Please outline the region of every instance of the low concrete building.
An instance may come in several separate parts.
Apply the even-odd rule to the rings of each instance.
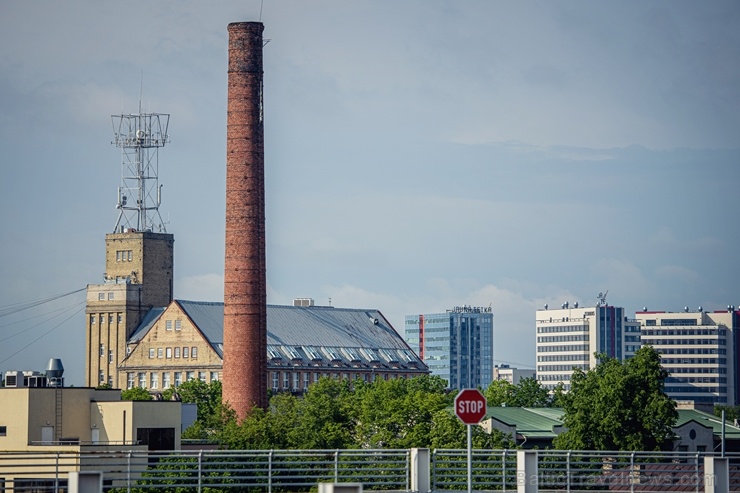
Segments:
[[[13,473],[0,473],[0,483],[6,491],[31,488],[39,491],[54,487],[55,476],[92,469],[102,471],[107,485],[114,486],[125,479],[120,472],[115,472],[116,455],[159,450],[164,451],[179,450],[181,438],[181,403],[172,401],[121,401],[121,390],[104,390],[88,388],[52,387],[0,388],[0,465],[3,471],[17,471]],[[146,456],[140,455],[132,460],[146,462]]]

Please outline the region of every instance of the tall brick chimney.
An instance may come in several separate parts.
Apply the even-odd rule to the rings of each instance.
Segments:
[[[224,297],[223,400],[235,410],[239,419],[243,419],[253,407],[267,408],[267,346],[264,169],[264,143],[262,98],[263,76],[263,24],[259,22],[229,23],[226,185],[225,272]]]

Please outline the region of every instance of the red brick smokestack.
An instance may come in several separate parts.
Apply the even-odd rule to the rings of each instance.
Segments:
[[[263,72],[262,55],[263,43],[262,34],[264,27],[260,22],[229,23],[228,76],[226,201],[223,366],[223,400],[228,403],[240,419],[244,418],[253,407],[267,408],[267,351],[264,168],[264,142],[262,100]]]

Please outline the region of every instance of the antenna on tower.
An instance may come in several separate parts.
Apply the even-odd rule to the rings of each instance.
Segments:
[[[158,150],[169,142],[168,127],[170,114],[154,113],[146,113],[142,111],[143,88],[143,70],[142,72],[138,114],[126,114],[112,115],[114,138],[113,144],[121,149],[121,182],[118,188],[118,199],[116,207],[120,211],[113,232],[121,232],[128,230],[166,232],[165,224],[159,212],[161,201],[161,187],[158,176]]]
[[[606,292],[602,293],[601,292],[597,295],[598,303],[597,301],[597,306],[607,306],[606,297],[608,293],[607,289]]]

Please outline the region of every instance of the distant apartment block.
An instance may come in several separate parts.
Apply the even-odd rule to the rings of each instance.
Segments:
[[[740,340],[737,329],[740,325],[740,310],[730,305],[727,310],[711,312],[705,311],[701,308],[691,312],[687,306],[683,312],[643,311],[636,313],[636,319],[640,322],[642,343],[652,345],[661,355],[661,364],[671,373],[666,382],[666,392],[673,400],[736,406],[738,402],[738,366],[739,366],[737,345]]]
[[[513,385],[518,385],[521,380],[525,378],[536,378],[536,371],[533,369],[523,369],[513,368],[505,364],[494,366],[493,380],[503,380],[507,381]]]
[[[597,362],[595,354],[604,354],[622,361],[632,357],[640,345],[640,322],[626,317],[624,308],[605,304],[583,308],[567,302],[558,309],[549,309],[547,305],[542,309],[536,311],[536,372],[538,382],[548,389],[553,389],[562,382],[566,390],[570,390],[570,381],[574,367],[586,371],[595,367]]]
[[[405,317],[404,338],[409,345],[421,358],[433,375],[439,376],[447,381],[450,389],[474,388],[478,387],[485,388],[491,383],[493,375],[493,314],[490,307],[459,306],[442,313],[411,315]]]

